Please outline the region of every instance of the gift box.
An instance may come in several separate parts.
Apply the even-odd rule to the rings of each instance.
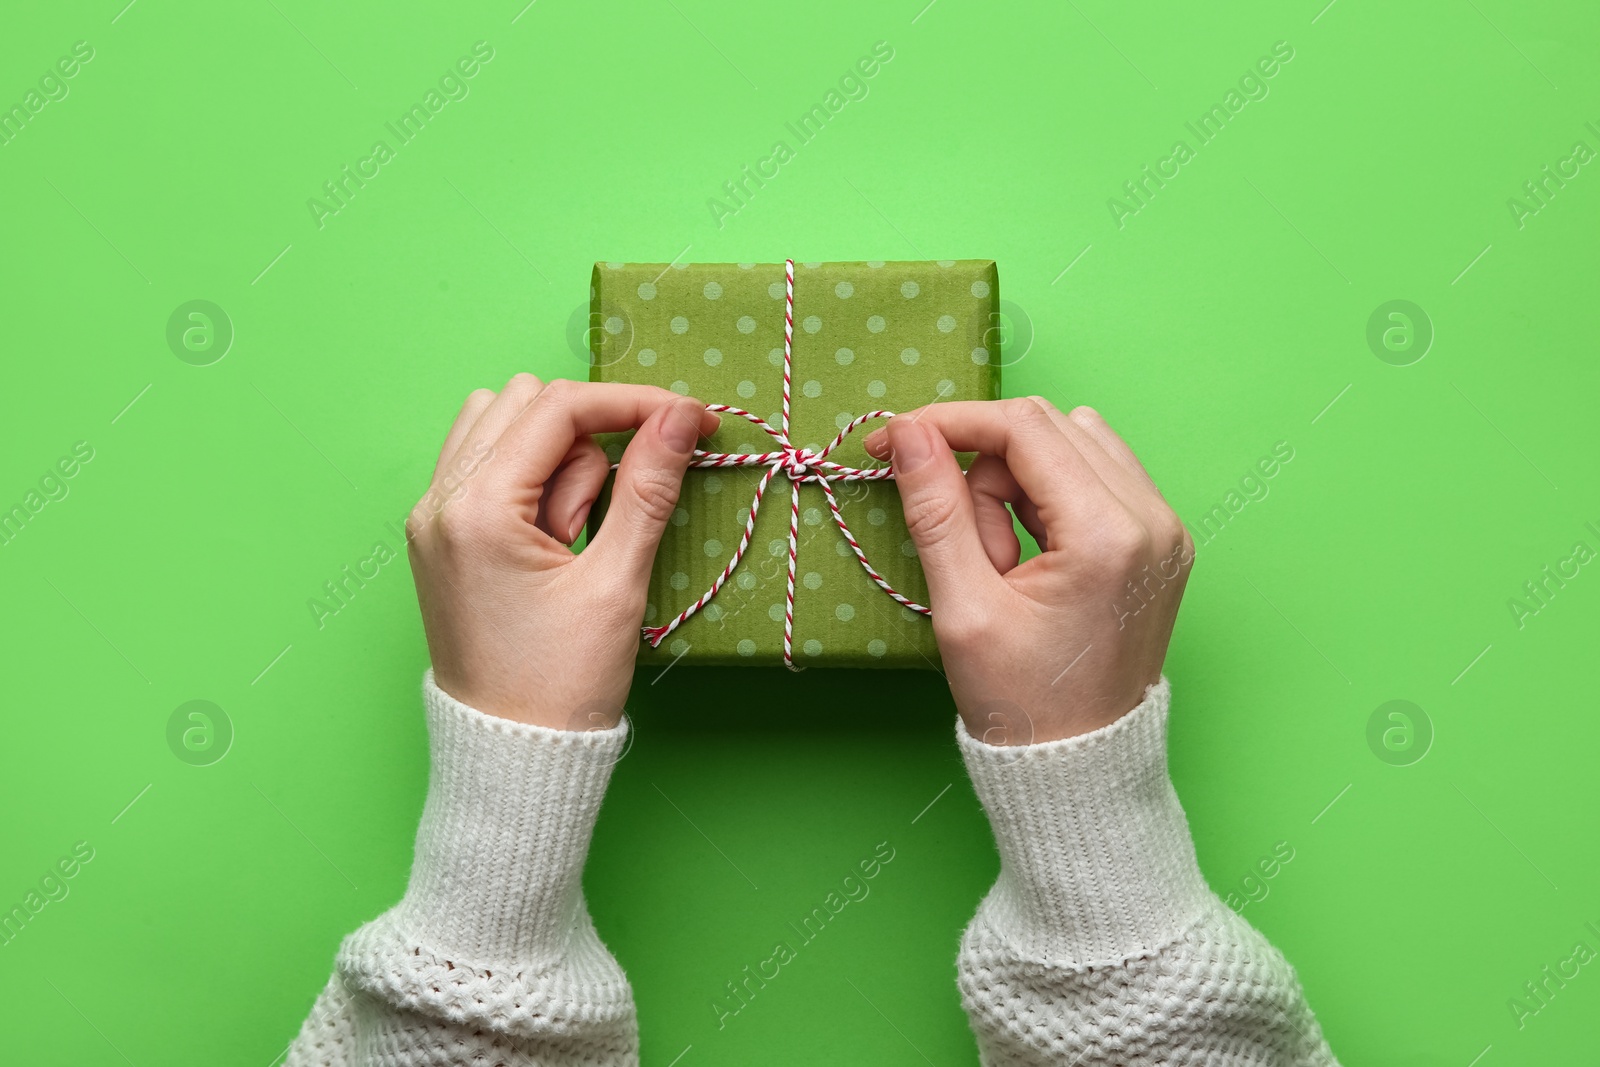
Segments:
[[[996,265],[988,261],[860,262],[783,264],[596,264],[591,278],[590,380],[651,384],[751,413],[773,431],[732,412],[723,412],[720,429],[698,447],[724,465],[692,468],[658,551],[650,584],[640,664],[842,666],[938,669],[938,651],[926,612],[927,588],[894,483],[861,443],[885,418],[860,418],[874,411],[902,412],[938,401],[999,398],[1001,356]],[[786,330],[790,332],[788,431],[783,435]],[[614,463],[620,458],[629,434],[599,438]],[[735,567],[728,567],[748,533],[748,544]],[[763,479],[767,484],[752,518],[752,506]],[[591,522],[603,522],[604,494]],[[791,494],[799,480],[798,520]]]

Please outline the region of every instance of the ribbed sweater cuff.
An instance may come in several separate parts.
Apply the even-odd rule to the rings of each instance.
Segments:
[[[614,764],[625,751],[629,727],[625,719],[610,731],[564,732],[490,716],[458,701],[437,687],[430,669],[423,684],[431,753],[431,774],[407,893],[391,916],[406,932],[440,953],[468,962],[491,965],[511,962],[547,964],[560,958],[574,929],[587,923],[580,880],[597,813]]]
[[[996,747],[973,738],[957,719],[958,742],[974,787],[991,821],[1002,865],[1001,876],[978,915],[1004,936],[1027,945],[1027,957],[1069,967],[1111,964],[1157,951],[1174,940],[1206,908],[1212,896],[1198,868],[1187,822],[1167,772],[1166,747],[1169,684],[1165,677],[1146,689],[1144,701],[1113,724],[1081,736],[1023,746]]]

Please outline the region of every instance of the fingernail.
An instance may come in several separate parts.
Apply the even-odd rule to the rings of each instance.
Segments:
[[[670,449],[679,453],[687,453],[692,450],[698,436],[698,411],[692,410],[690,405],[679,402],[672,405],[664,417],[661,432],[663,443]]]
[[[868,433],[862,444],[869,453],[876,454],[882,451],[886,440],[886,431],[881,427]]]
[[[586,503],[579,511],[572,522],[567,541],[569,545],[576,541],[591,510],[592,505]]]
[[[893,438],[892,466],[898,472],[911,472],[924,464],[933,456],[933,447],[926,428],[914,422],[908,422]]]

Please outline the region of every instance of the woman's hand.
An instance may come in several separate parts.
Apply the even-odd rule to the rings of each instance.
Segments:
[[[407,520],[408,546],[437,686],[455,698],[488,714],[559,729],[589,729],[615,726],[631,684],[652,564],[698,436],[714,431],[719,419],[699,402],[656,387],[608,383],[544,382],[530,374],[519,374],[498,394],[484,388],[470,394],[444,442],[431,487]],[[639,429],[623,455],[604,524],[580,554],[570,551],[609,471],[609,462],[590,434]]]
[[[929,582],[933,626],[957,707],[973,737],[1000,745],[1026,744],[1081,734],[1109,724],[1141,703],[1145,687],[1158,681],[1194,552],[1193,541],[1131,450],[1094,410],[1082,406],[1065,415],[1041,397],[987,402],[942,402],[898,416],[864,442],[873,456],[891,457],[906,517]],[[1039,545],[1042,554],[1019,566],[1020,547],[1006,503]],[[964,478],[951,449],[980,453]]]

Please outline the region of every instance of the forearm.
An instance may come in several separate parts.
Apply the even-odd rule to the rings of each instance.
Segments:
[[[1077,737],[1027,746],[997,747],[976,740],[957,724],[962,754],[995,832],[1002,873],[964,935],[958,967],[962,997],[987,1067],[1074,1063],[1080,1066],[1177,1062],[1319,1066],[1335,1064],[1290,966],[1264,938],[1217,899],[1199,872],[1185,816],[1168,777],[1166,759],[1168,685],[1164,678],[1138,707],[1110,726]]]
[[[334,974],[290,1051],[287,1067],[480,1062],[513,1065],[634,1065],[638,1057],[634,1003],[625,975],[595,934],[581,891],[581,871],[612,764],[625,748],[627,726],[585,733],[557,731],[488,716],[451,698],[432,684],[431,673],[424,685],[431,749],[430,783],[408,889],[397,906],[344,940]]]

